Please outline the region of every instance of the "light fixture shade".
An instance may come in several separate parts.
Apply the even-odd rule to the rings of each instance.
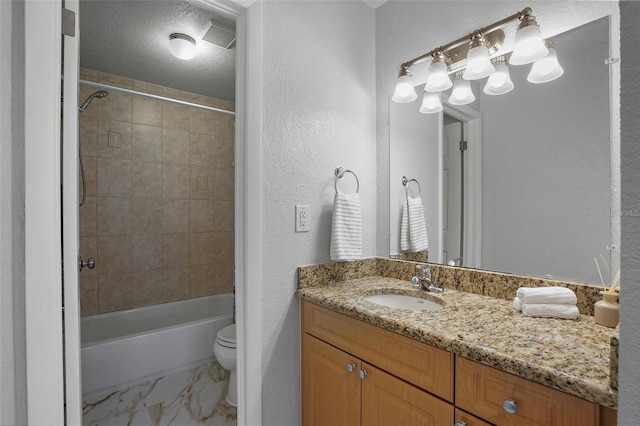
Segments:
[[[488,48],[482,44],[469,49],[467,56],[467,64],[463,76],[464,80],[473,80],[485,78],[493,73],[495,69],[489,58]]]
[[[472,90],[470,81],[458,77],[455,81],[451,95],[449,99],[449,103],[453,105],[465,105],[470,103],[475,100],[475,96]]]
[[[402,68],[399,74],[396,84],[395,90],[393,95],[392,100],[397,103],[408,103],[413,101],[417,99],[417,94],[414,87],[414,83],[411,75],[406,68]]]
[[[514,89],[514,85],[510,78],[510,74],[509,69],[506,64],[502,63],[495,66],[496,69],[495,73],[490,76],[483,90],[485,94],[492,95],[500,95],[505,94]]]
[[[441,92],[429,92],[425,91],[424,93],[423,100],[421,106],[419,110],[422,113],[436,113],[443,110],[443,107],[441,99]]]
[[[179,33],[174,33],[169,36],[169,41],[168,48],[171,54],[177,58],[184,60],[192,59],[195,55],[196,51],[196,41],[191,37],[187,35]]]
[[[428,76],[425,88],[425,91],[432,92],[440,92],[451,88],[453,84],[449,76],[446,63],[441,61],[436,62],[432,62],[429,67]]]
[[[532,83],[545,83],[556,79],[563,75],[564,71],[560,65],[557,58],[557,51],[552,47],[548,47],[549,53],[544,58],[540,59],[534,63],[529,74],[528,75],[527,80]]]
[[[531,63],[546,56],[549,51],[542,40],[540,28],[535,22],[535,20],[530,20],[528,25],[521,27],[516,34],[513,52],[509,60],[510,65],[522,65]]]

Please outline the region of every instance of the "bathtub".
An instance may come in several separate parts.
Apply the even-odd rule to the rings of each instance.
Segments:
[[[230,292],[223,294],[86,317],[81,320],[81,337],[82,379],[83,395],[88,396],[96,393],[122,389],[129,385],[196,365],[214,357],[213,348],[217,332],[224,327],[232,323],[233,296]]]

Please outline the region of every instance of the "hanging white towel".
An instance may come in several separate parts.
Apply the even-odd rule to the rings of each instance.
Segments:
[[[525,316],[540,317],[547,317],[569,319],[574,319],[578,317],[579,313],[577,306],[570,304],[523,304],[521,306],[522,312]]]
[[[428,249],[428,239],[426,223],[423,204],[420,196],[414,198],[408,196],[403,208],[401,222],[400,245],[401,251],[409,251],[416,252]]]
[[[574,292],[570,288],[555,286],[550,287],[544,287],[534,288],[520,287],[517,291],[517,296],[523,305],[526,304],[564,304],[577,305],[577,298]]]
[[[350,194],[345,194],[340,192],[336,192],[334,200],[330,254],[331,259],[335,261],[359,259],[362,257],[362,239],[361,206],[360,199],[358,193]]]

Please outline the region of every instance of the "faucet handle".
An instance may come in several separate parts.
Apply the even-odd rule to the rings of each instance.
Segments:
[[[430,270],[429,265],[416,265],[416,270],[420,272],[422,274],[422,278],[430,280],[431,278]]]
[[[413,288],[420,289],[422,288],[422,286],[418,277],[415,276],[411,278]]]

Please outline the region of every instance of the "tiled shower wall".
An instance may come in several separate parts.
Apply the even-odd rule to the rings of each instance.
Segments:
[[[94,256],[97,266],[94,270],[84,269],[80,272],[81,303],[83,316],[227,292],[232,291],[234,260],[234,116],[118,92],[112,90],[106,98],[95,100],[80,116],[80,141],[86,180],[86,202],[80,209],[80,254],[84,260]],[[79,78],[233,111],[233,103],[82,68]],[[81,84],[79,103],[100,88]]]

